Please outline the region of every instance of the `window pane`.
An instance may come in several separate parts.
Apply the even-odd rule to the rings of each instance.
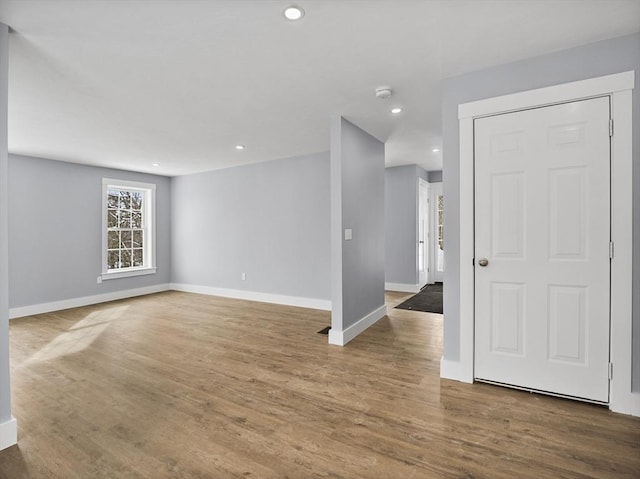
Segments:
[[[114,249],[119,248],[120,239],[119,238],[119,232],[117,231],[108,231],[108,249]]]
[[[133,252],[133,260],[132,264],[134,267],[143,266],[143,250],[141,249],[134,249]]]
[[[136,248],[141,248],[143,245],[143,236],[142,231],[138,230],[134,230],[132,234],[133,247]]]
[[[119,267],[119,250],[114,250],[116,251],[109,251],[108,254],[108,259],[107,263],[108,265],[108,269],[114,269]]]
[[[149,207],[153,207],[153,191],[145,189],[131,188],[115,183],[106,187],[106,196],[103,200],[107,206],[107,227],[105,232],[107,248],[107,270],[115,271],[125,268],[142,268],[146,266],[145,259],[149,253],[146,248],[151,247],[152,237],[147,237],[144,229],[146,202],[150,202]]]
[[[116,210],[108,210],[108,225],[107,223],[108,228],[114,228],[118,227],[118,211]]]
[[[121,252],[121,266],[122,268],[126,268],[131,267],[131,250],[127,249],[122,249]]]
[[[143,193],[138,191],[132,191],[131,194],[131,209],[136,210],[140,210],[142,207],[143,197]]]
[[[126,231],[121,231],[121,248],[131,248],[132,246],[131,242],[132,240],[132,232],[129,230],[124,230]]]
[[[108,194],[108,197],[107,202],[108,208],[116,208],[118,207],[119,197],[118,192],[115,192],[110,190]]]
[[[120,191],[120,208],[123,209],[130,209],[131,207],[131,193],[128,191]]]
[[[142,216],[141,212],[135,211],[131,213],[131,227],[134,228],[142,228]]]
[[[119,219],[119,227],[122,228],[130,228],[131,226],[131,212],[129,211],[125,211],[121,210],[120,212]]]

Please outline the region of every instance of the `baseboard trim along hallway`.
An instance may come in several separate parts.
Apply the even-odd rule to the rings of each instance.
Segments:
[[[291,306],[329,311],[331,310],[331,301],[322,299],[301,297],[284,295],[260,292],[222,288],[188,284],[172,283],[169,289],[177,291],[195,293],[228,298],[239,299]]]
[[[369,327],[376,323],[379,320],[386,316],[387,312],[387,306],[385,304],[370,313],[343,331],[339,331],[332,328],[329,332],[329,344],[343,346],[353,339]]]
[[[0,451],[14,445],[17,444],[17,423],[16,419],[12,417],[10,420],[0,424]]]
[[[388,291],[402,292],[413,293],[418,293],[422,287],[418,284],[411,284],[397,283],[385,282],[385,290]]]
[[[331,301],[313,298],[298,297],[258,292],[237,290],[196,285],[172,283],[114,292],[32,305],[11,308],[9,314],[11,319],[85,306],[161,292],[172,290],[238,299],[314,309],[327,311],[331,311]]]

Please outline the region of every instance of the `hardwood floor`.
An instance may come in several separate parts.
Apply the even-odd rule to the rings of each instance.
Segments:
[[[331,321],[327,312],[170,292],[15,320],[10,323],[14,414],[19,424],[19,445],[0,452],[0,478],[321,478],[640,478],[640,419],[611,413],[605,408],[481,384],[470,385],[439,379],[439,364],[442,351],[442,316],[390,309],[388,316],[343,348],[327,345],[327,337],[316,333]],[[406,295],[388,294],[388,304],[398,304]]]

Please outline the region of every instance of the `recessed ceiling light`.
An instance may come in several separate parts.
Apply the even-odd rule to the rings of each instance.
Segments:
[[[151,166],[155,167],[159,167],[161,165],[158,163],[152,163]]]
[[[438,148],[434,148],[433,147],[432,152],[436,153],[440,151],[440,149]]]
[[[288,20],[295,21],[301,19],[304,15],[304,10],[301,8],[297,6],[288,6],[284,11],[284,15]]]
[[[242,145],[236,145],[235,148],[237,150],[244,150],[245,147]]]
[[[395,107],[391,109],[391,113],[394,114],[398,114],[402,112],[403,111],[401,107]]]

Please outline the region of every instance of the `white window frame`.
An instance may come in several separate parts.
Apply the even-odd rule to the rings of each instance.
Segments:
[[[155,274],[157,269],[156,264],[156,236],[155,195],[156,185],[154,184],[107,178],[103,178],[102,183],[102,272],[100,278],[104,280],[109,280],[144,275]],[[108,225],[107,221],[108,209],[108,191],[111,188],[140,191],[144,193],[143,207],[144,243],[144,266],[125,268],[114,270],[108,270]]]
[[[631,391],[632,333],[632,149],[632,92],[635,82],[635,75],[633,71],[621,73],[513,94],[459,105],[460,151],[460,212],[459,223],[460,245],[459,258],[460,262],[459,333],[460,356],[458,360],[443,357],[441,363],[441,377],[470,383],[474,382],[474,270],[473,266],[474,248],[474,118],[607,95],[611,98],[611,112],[614,128],[611,144],[611,236],[616,248],[611,264],[611,319],[610,360],[613,365],[609,407],[612,411],[640,416],[640,393]]]
[[[442,271],[437,270],[437,266],[439,254],[439,249],[438,245],[439,239],[438,208],[438,197],[443,195],[443,182],[430,183],[430,199],[431,209],[430,213],[432,218],[431,225],[433,233],[430,238],[430,269],[432,282],[442,282],[444,273],[444,264]]]

